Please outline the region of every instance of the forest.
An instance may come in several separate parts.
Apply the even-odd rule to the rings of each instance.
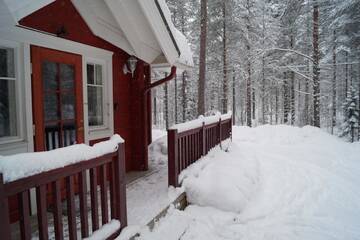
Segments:
[[[189,40],[193,51],[195,67],[178,74],[175,80],[154,90],[152,102],[153,106],[153,124],[158,128],[167,128],[172,125],[194,119],[201,115],[210,115],[216,112],[233,112],[233,120],[236,125],[245,125],[252,127],[267,124],[283,124],[301,127],[307,125],[315,126],[351,141],[359,141],[360,71],[360,1],[356,0],[179,0],[167,0],[175,25]]]

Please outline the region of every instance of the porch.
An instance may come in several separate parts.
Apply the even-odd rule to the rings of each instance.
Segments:
[[[150,170],[146,172],[132,172],[123,177],[126,182],[126,191],[121,191],[121,198],[127,197],[125,203],[114,198],[114,189],[113,176],[111,173],[109,180],[106,174],[108,171],[104,170],[104,165],[99,165],[100,173],[100,181],[98,187],[94,181],[97,171],[92,167],[78,172],[89,171],[90,177],[90,191],[72,196],[67,192],[66,201],[60,202],[55,208],[49,207],[42,214],[42,218],[46,218],[48,227],[40,226],[39,215],[30,216],[29,211],[21,209],[22,216],[20,222],[12,225],[11,231],[12,239],[27,239],[31,238],[50,239],[78,239],[86,237],[94,230],[103,229],[100,225],[106,224],[110,231],[114,231],[115,235],[106,236],[113,239],[118,234],[120,226],[133,225],[143,226],[147,224],[177,198],[182,192],[177,189],[168,189],[174,164],[178,166],[178,173],[201,157],[202,153],[195,154],[197,149],[204,149],[208,151],[223,140],[231,136],[231,115],[223,115],[221,121],[221,116],[206,118],[175,126],[167,132],[171,133],[166,137],[165,135],[155,140],[153,144],[149,146]],[[176,159],[181,162],[167,164],[168,156],[167,151],[172,152],[172,137],[175,130],[179,132],[178,140],[184,146],[178,145],[182,153],[189,153],[180,155]],[[127,219],[120,221],[119,225],[109,219],[119,219],[114,212],[117,204],[121,204],[122,208],[126,208],[125,215]],[[122,155],[121,150],[117,152],[118,159]],[[115,165],[109,164],[105,168],[110,169]],[[84,206],[91,207],[88,211],[84,211]],[[166,149],[169,141],[171,149]],[[22,196],[18,195],[20,200],[24,200]],[[84,230],[84,220],[87,226]],[[82,184],[86,183],[82,182],[80,188],[84,188]],[[74,200],[69,201],[69,197]],[[68,206],[74,210],[69,210]],[[57,219],[53,216],[58,215]],[[200,134],[204,130],[204,134]]]

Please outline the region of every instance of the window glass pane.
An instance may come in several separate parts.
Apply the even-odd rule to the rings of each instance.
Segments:
[[[87,83],[90,84],[95,84],[94,81],[94,65],[90,64],[87,64]]]
[[[66,89],[73,89],[74,87],[74,77],[75,73],[74,66],[72,65],[64,64],[60,64],[60,74],[61,88]]]
[[[15,87],[15,81],[13,80],[4,80],[0,79],[0,137],[6,137],[17,136],[17,126],[16,105],[16,101],[15,94],[16,96]]]
[[[44,94],[44,111],[45,121],[51,121],[58,120],[60,119],[58,111],[58,101],[57,94],[49,93],[51,94]]]
[[[56,78],[57,74],[57,64],[53,62],[49,62],[47,61],[42,63],[42,73],[44,90],[56,90],[58,87],[58,83]]]
[[[104,124],[103,121],[103,96],[102,87],[88,86],[88,110],[89,126],[100,126]]]
[[[61,97],[62,105],[62,118],[65,119],[74,119],[75,117],[75,97],[73,93],[69,94],[62,94],[62,99]]]
[[[102,85],[102,66],[100,65],[95,65],[96,69],[96,84],[98,85]]]
[[[15,72],[14,53],[14,49],[6,48],[0,48],[0,77],[4,77],[13,78],[15,77]]]

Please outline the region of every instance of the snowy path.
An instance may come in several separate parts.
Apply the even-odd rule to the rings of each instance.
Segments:
[[[183,172],[184,186],[192,205],[182,212],[175,210],[168,214],[150,234],[146,228],[142,230],[140,239],[204,239],[208,240],[239,239],[360,239],[360,143],[351,144],[346,143],[317,129],[309,127],[301,128],[296,128],[284,126],[264,126],[252,129],[240,127],[234,129],[234,141],[228,154],[216,148],[206,157]]]
[[[145,225],[170,204],[176,197],[176,195],[172,196],[168,196],[168,180],[167,157],[167,140],[165,131],[157,130],[153,130],[153,144],[150,145],[149,150],[149,166],[152,170],[149,175],[141,178],[131,183],[127,187],[128,225]]]

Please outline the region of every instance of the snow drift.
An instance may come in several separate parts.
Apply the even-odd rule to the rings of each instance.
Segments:
[[[310,127],[299,128],[287,126],[264,126],[256,128],[233,127],[233,143],[228,154],[218,148],[186,170],[181,175],[183,184],[192,205],[184,211],[173,210],[159,223],[152,233],[144,229],[139,239],[195,239],[200,240],[257,239],[340,239],[360,239],[360,145],[347,143],[316,128]]]

